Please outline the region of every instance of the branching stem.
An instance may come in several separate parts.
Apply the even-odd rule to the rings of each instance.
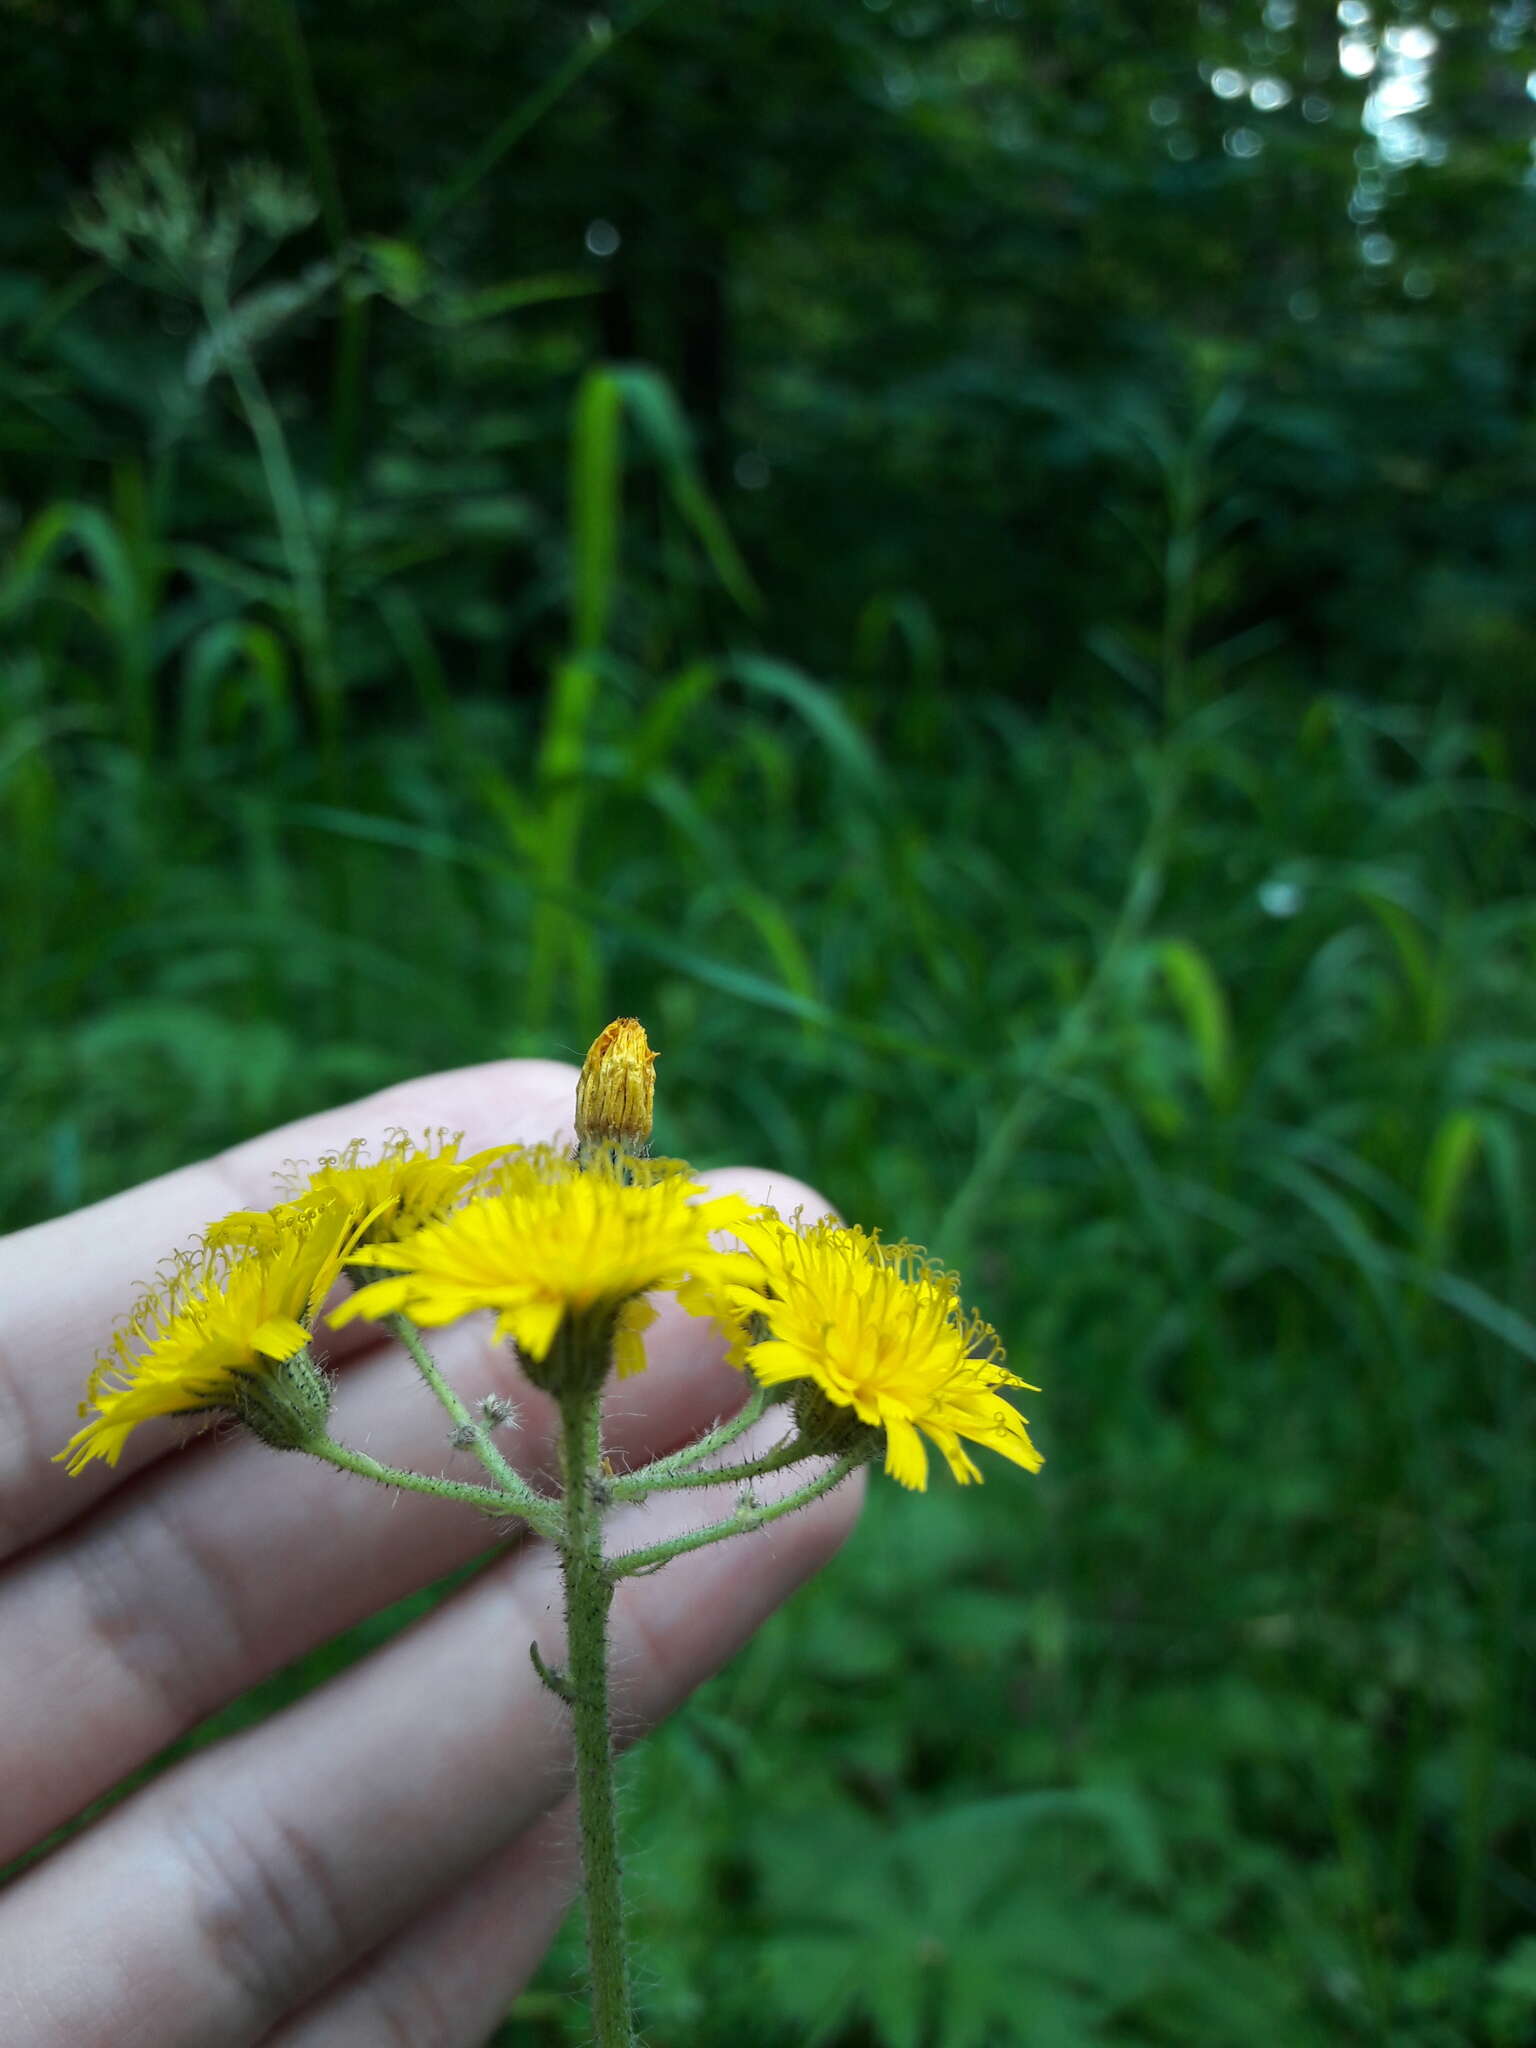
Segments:
[[[744,1534],[766,1526],[828,1494],[866,1460],[861,1454],[841,1457],[820,1476],[771,1504],[740,1504],[732,1516],[691,1533],[613,1557],[605,1568],[610,1582],[658,1569],[674,1558],[740,1534]]]
[[[732,1465],[695,1468],[669,1474],[650,1480],[643,1489],[627,1493],[624,1498],[643,1498],[651,1492],[734,1484],[748,1484],[755,1479],[800,1463],[815,1455],[814,1448],[797,1434],[756,1459]],[[638,1480],[645,1477],[644,1473],[635,1475]]]
[[[417,1327],[404,1315],[398,1313],[384,1318],[385,1326],[396,1335],[412,1359],[420,1375],[458,1430],[473,1431],[473,1449],[510,1510],[518,1514],[551,1541],[558,1535],[560,1519],[557,1507],[534,1491],[493,1443],[488,1429],[475,1421],[465,1403],[448,1381],[429,1352]]]

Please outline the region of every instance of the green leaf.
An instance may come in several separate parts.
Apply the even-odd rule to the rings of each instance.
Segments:
[[[840,705],[834,693],[786,663],[757,654],[741,653],[732,656],[727,672],[750,689],[789,704],[822,743],[834,764],[842,769],[851,786],[866,797],[876,795],[883,786],[882,770],[867,740]]]
[[[1159,945],[1158,956],[1167,987],[1180,1011],[1196,1051],[1200,1075],[1208,1098],[1215,1108],[1231,1108],[1236,1092],[1231,1024],[1225,995],[1206,957],[1191,941],[1170,938]]]
[[[623,389],[611,371],[596,368],[583,379],[576,399],[570,467],[570,501],[572,568],[571,624],[573,647],[578,656],[593,656],[604,644],[615,587],[620,537],[623,404]]]
[[[1503,1997],[1524,2007],[1536,2009],[1536,1936],[1527,1935],[1518,1940],[1493,1972],[1493,1985]]]
[[[1423,1223],[1420,1254],[1429,1262],[1439,1264],[1444,1260],[1472,1174],[1485,1148],[1483,1118],[1476,1111],[1463,1110],[1450,1113],[1437,1128],[1429,1149],[1422,1180]]]
[[[688,423],[663,377],[644,366],[622,365],[608,372],[621,392],[638,434],[646,441],[659,464],[676,509],[703,550],[719,582],[744,612],[755,613],[761,605],[756,587],[698,465]]]

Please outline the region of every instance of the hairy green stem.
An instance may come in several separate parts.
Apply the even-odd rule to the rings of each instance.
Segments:
[[[565,1685],[573,1726],[595,2048],[634,2048],[624,1929],[608,1692],[607,1625],[614,1587],[603,1560],[601,1515],[594,1484],[600,1468],[600,1392],[595,1390],[568,1393],[561,1403],[564,1530],[560,1548],[566,1600],[568,1670]]]
[[[743,1484],[801,1462],[815,1455],[815,1448],[798,1434],[757,1458],[732,1465],[692,1468],[651,1478],[644,1472],[633,1475],[630,1488],[622,1498],[643,1499],[648,1493],[731,1484]]]
[[[307,1446],[311,1454],[338,1468],[395,1488],[459,1502],[500,1518],[519,1511],[501,1490],[432,1476],[385,1465],[368,1454],[348,1447],[329,1437],[322,1437]]]
[[[436,1364],[415,1325],[404,1314],[397,1313],[383,1318],[384,1324],[403,1344],[428,1389],[432,1392],[458,1430],[474,1431],[473,1450],[510,1506],[543,1535],[552,1539],[559,1533],[559,1517],[555,1504],[540,1497],[511,1465],[491,1439],[488,1429],[474,1420],[468,1408]]]
[[[732,1516],[688,1534],[622,1554],[610,1560],[605,1568],[610,1582],[656,1569],[674,1558],[725,1539],[762,1528],[830,1493],[867,1459],[862,1452],[842,1457],[826,1472],[775,1502],[758,1505],[740,1504]]]

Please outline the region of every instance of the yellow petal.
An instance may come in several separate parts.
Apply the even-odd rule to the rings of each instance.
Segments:
[[[962,1484],[981,1483],[983,1475],[980,1469],[964,1450],[958,1438],[947,1431],[929,1429],[956,1480]]]
[[[287,1317],[278,1316],[267,1319],[254,1330],[250,1339],[253,1350],[280,1363],[284,1362],[306,1348],[309,1342],[309,1334],[297,1321]]]
[[[766,1386],[812,1376],[804,1354],[796,1346],[777,1340],[765,1340],[750,1347],[745,1356],[746,1365],[753,1376]],[[831,1398],[843,1400],[846,1406],[846,1399],[823,1381],[823,1388]]]
[[[398,1270],[409,1264],[409,1258],[399,1242],[359,1245],[348,1254],[348,1263],[360,1266],[377,1266],[391,1270]]]
[[[994,1425],[985,1429],[979,1428],[969,1431],[975,1441],[997,1452],[1028,1471],[1037,1473],[1044,1465],[1044,1458],[1032,1442],[1023,1418],[1015,1415],[1013,1426]]]
[[[905,1418],[891,1417],[886,1424],[886,1448],[885,1471],[909,1490],[926,1490],[928,1467],[926,1454],[918,1430]]]
[[[636,1297],[621,1308],[615,1321],[613,1347],[614,1361],[619,1378],[629,1377],[645,1368],[646,1355],[641,1332],[656,1320],[657,1312],[654,1306],[642,1297]]]
[[[332,1327],[340,1327],[359,1318],[378,1320],[403,1308],[411,1297],[412,1283],[408,1277],[383,1280],[364,1286],[334,1309],[326,1319]]]
[[[548,1353],[565,1311],[563,1301],[545,1298],[508,1307],[503,1313],[498,1324],[498,1333],[511,1333],[522,1351],[535,1362],[542,1361]]]

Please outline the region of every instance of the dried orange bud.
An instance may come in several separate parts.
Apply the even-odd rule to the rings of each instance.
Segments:
[[[643,1026],[634,1018],[620,1018],[609,1024],[592,1044],[581,1071],[576,1090],[576,1132],[579,1146],[614,1145],[641,1152],[649,1143],[653,1114],[655,1053],[651,1051]]]

